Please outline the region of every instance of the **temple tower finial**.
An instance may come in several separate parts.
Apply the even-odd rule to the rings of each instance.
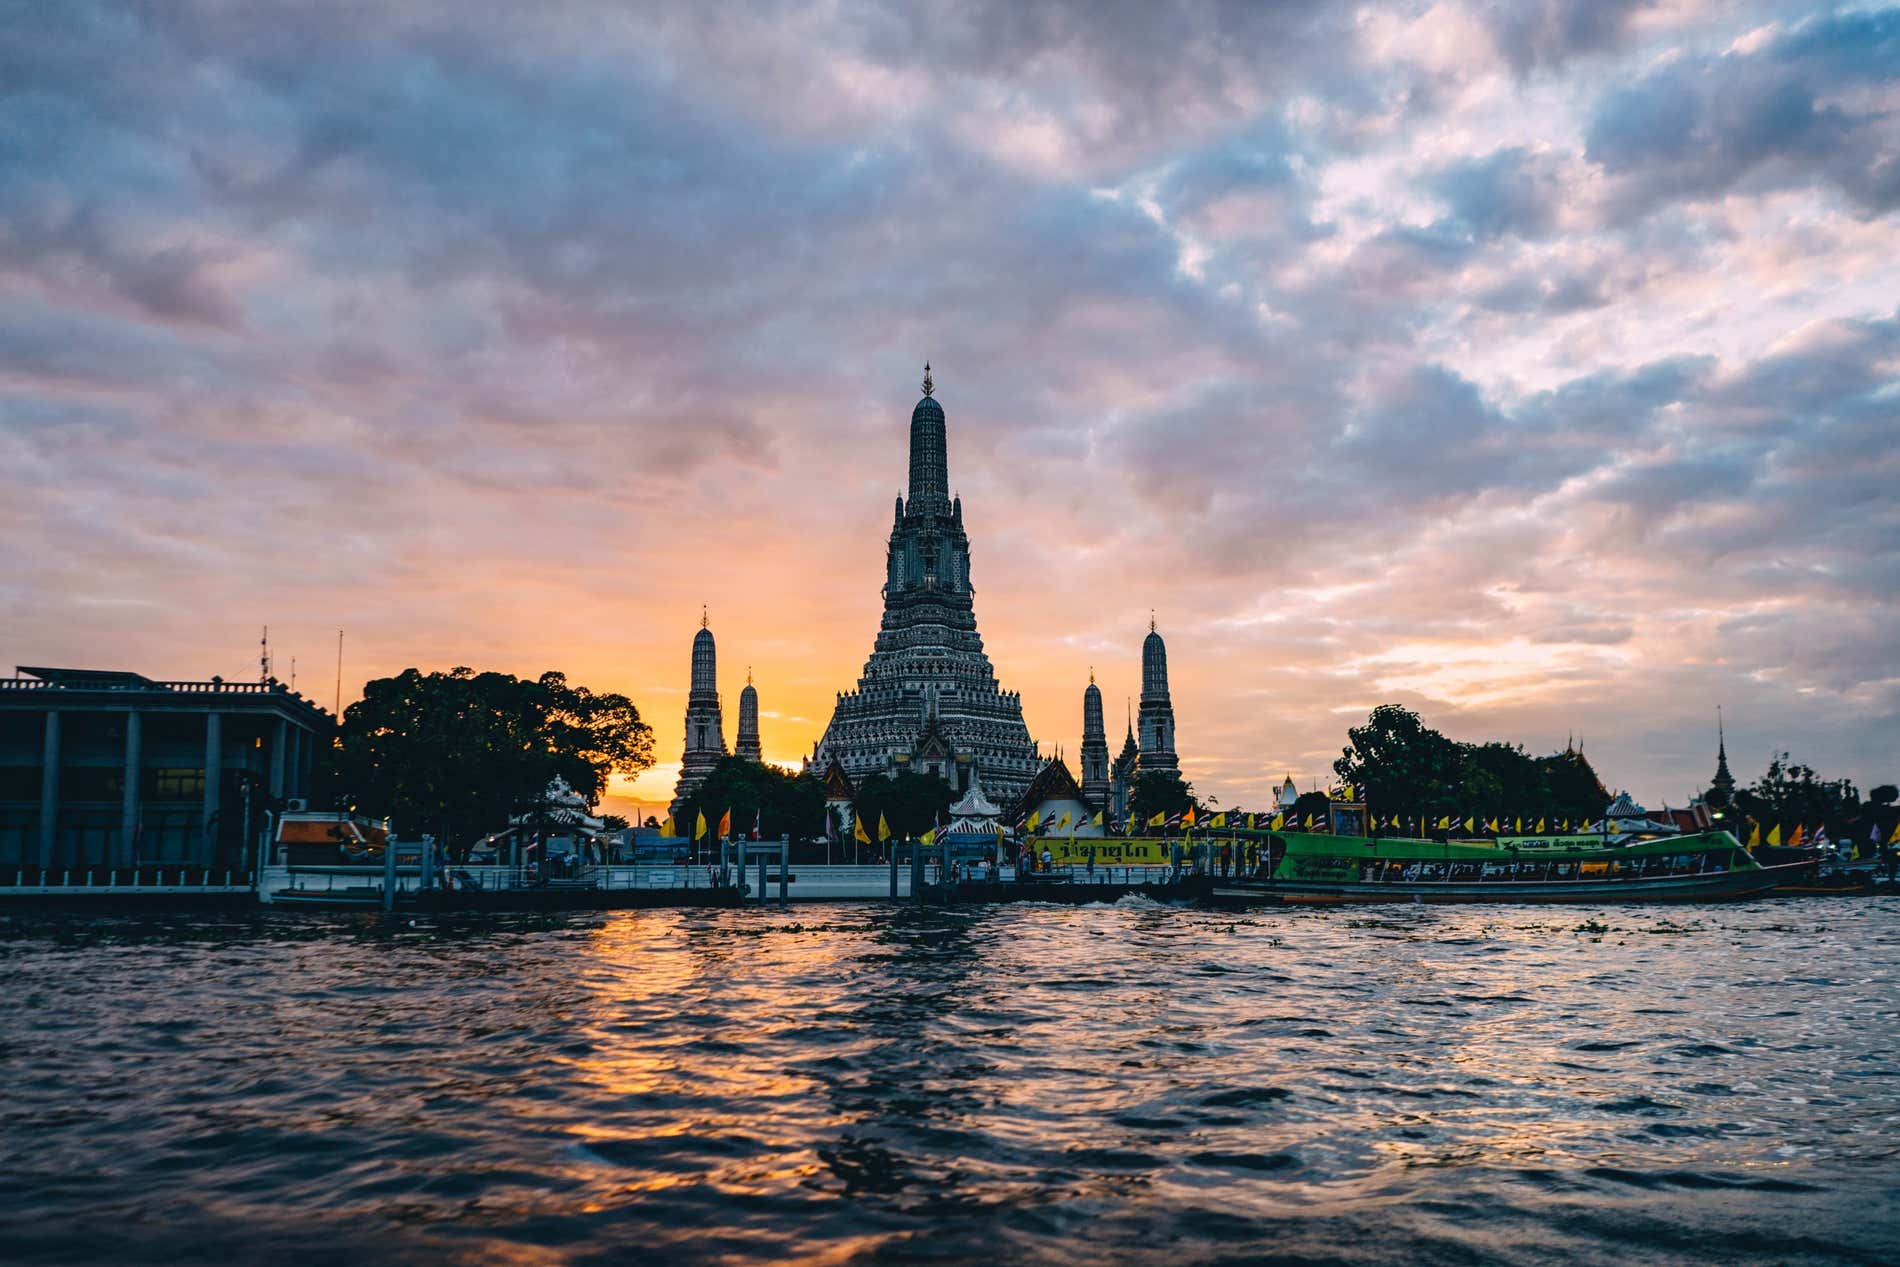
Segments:
[[[932,395],[934,391],[934,385],[932,377],[930,364],[927,360],[925,367],[922,385],[922,394],[927,397]]]
[[[701,628],[705,629],[709,628],[708,606],[702,603],[702,615]]]

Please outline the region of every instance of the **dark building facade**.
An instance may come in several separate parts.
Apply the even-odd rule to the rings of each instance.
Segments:
[[[308,796],[316,753],[334,737],[335,718],[279,682],[157,681],[129,672],[21,667],[13,678],[0,678],[0,867],[83,870],[172,865],[241,869],[253,865],[271,813]]]

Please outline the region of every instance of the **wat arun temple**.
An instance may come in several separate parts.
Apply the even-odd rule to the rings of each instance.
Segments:
[[[867,776],[911,770],[940,775],[958,792],[968,791],[974,779],[989,797],[1005,805],[1021,796],[1043,765],[1023,718],[1020,696],[1001,687],[983,647],[974,612],[970,544],[963,524],[961,500],[950,495],[945,414],[926,368],[922,393],[910,421],[908,498],[897,497],[886,557],[883,615],[873,648],[854,689],[840,693],[830,722],[806,766],[823,775],[835,765],[854,786]]]
[[[1110,821],[1124,818],[1134,779],[1143,771],[1178,771],[1165,646],[1152,624],[1143,646],[1139,738],[1133,716],[1119,755],[1110,760],[1100,691],[1091,676],[1083,696],[1082,778],[1077,782],[1060,759],[1042,756],[1024,721],[1020,696],[1000,686],[976,625],[969,544],[959,499],[950,493],[945,415],[926,365],[922,393],[910,419],[908,496],[897,497],[886,554],[882,619],[872,650],[854,689],[839,693],[831,720],[803,767],[823,780],[833,805],[847,805],[865,778],[912,772],[941,776],[961,799],[955,807],[1020,816],[1024,805],[1069,797],[1090,816],[1105,809]],[[673,807],[675,815],[727,753],[717,681],[715,644],[704,613],[693,642],[685,746]],[[740,739],[734,755],[758,762],[757,695],[749,677],[741,702]]]

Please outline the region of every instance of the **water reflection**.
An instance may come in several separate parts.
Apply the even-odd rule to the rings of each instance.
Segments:
[[[1441,909],[1220,915],[1150,906],[920,911],[869,906],[426,921],[278,916],[124,920],[28,917],[1,922],[0,1235],[11,1259],[542,1260],[647,1252],[675,1260],[907,1258],[1210,1259],[1263,1253],[1360,1261],[1538,1262],[1643,1255],[1677,1261],[1877,1262],[1897,1257],[1900,1097],[1889,1042],[1900,1006],[1893,899],[1665,912]]]

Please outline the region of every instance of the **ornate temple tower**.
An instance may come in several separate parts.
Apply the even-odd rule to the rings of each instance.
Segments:
[[[1131,705],[1124,743],[1111,764],[1109,773],[1111,817],[1117,822],[1125,823],[1128,818],[1130,799],[1139,761],[1139,750],[1135,736]]]
[[[746,685],[740,696],[738,729],[734,752],[740,758],[757,764],[762,762],[761,748],[758,726],[758,699],[749,668]]]
[[[683,803],[703,782],[714,765],[727,754],[723,731],[722,711],[716,683],[716,648],[703,610],[702,624],[693,641],[691,660],[691,679],[685,718],[685,739],[681,770],[671,810],[677,814]]]
[[[1736,783],[1730,771],[1726,756],[1725,739],[1720,709],[1718,707],[1718,758],[1716,771],[1703,798],[1704,803],[1713,808],[1725,808],[1732,804]]]
[[[1166,650],[1152,618],[1150,632],[1143,644],[1142,667],[1143,684],[1139,712],[1139,772],[1176,771],[1179,766],[1175,744],[1175,724],[1169,691]]]
[[[1089,683],[1085,691],[1083,705],[1084,719],[1083,740],[1080,752],[1082,778],[1081,789],[1085,798],[1097,809],[1106,807],[1110,794],[1109,752],[1106,742],[1103,715],[1102,697],[1091,670]]]
[[[960,792],[977,776],[986,795],[1006,805],[1019,796],[1042,766],[1022,717],[1020,696],[1000,689],[977,630],[970,572],[970,547],[963,525],[960,500],[949,493],[945,416],[926,365],[922,396],[910,419],[908,498],[897,497],[887,548],[883,617],[875,643],[855,690],[839,693],[832,720],[807,762],[807,769],[825,772],[834,759],[854,784],[871,775],[918,769],[940,773]]]

